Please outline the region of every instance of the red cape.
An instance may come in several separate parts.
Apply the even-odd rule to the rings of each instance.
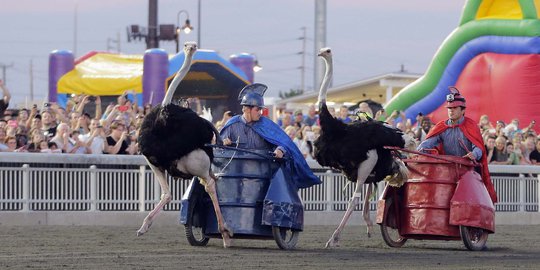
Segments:
[[[498,201],[496,192],[493,185],[490,177],[487,159],[487,154],[485,150],[484,143],[478,126],[475,121],[467,117],[464,117],[464,120],[461,124],[457,125],[461,130],[467,139],[468,139],[477,147],[482,150],[482,156],[481,160],[482,168],[482,179],[485,185],[493,203],[495,203]],[[447,129],[454,126],[448,126],[445,120],[436,124],[429,132],[426,137],[426,139],[437,135],[441,133]],[[437,148],[441,154],[445,154],[441,143]]]

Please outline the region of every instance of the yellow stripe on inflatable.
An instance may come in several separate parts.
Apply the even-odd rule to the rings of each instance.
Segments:
[[[512,19],[521,20],[523,17],[523,15],[519,1],[520,0],[484,0],[481,4],[477,11],[476,16],[476,20],[487,19]]]
[[[536,9],[537,18],[540,18],[540,0],[534,0],[535,9]]]
[[[126,90],[133,90],[137,93],[142,93],[143,55],[122,55],[99,53],[87,59],[75,66],[73,70],[65,74],[58,82],[58,93],[68,93],[94,95],[120,95]]]

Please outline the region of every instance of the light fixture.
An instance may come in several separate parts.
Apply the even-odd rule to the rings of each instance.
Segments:
[[[177,18],[176,37],[176,50],[177,54],[179,51],[180,35],[180,31],[183,30],[185,34],[189,34],[193,29],[193,26],[191,26],[189,18],[189,13],[185,10],[180,10],[177,14]],[[183,13],[187,14],[186,15],[186,19],[185,23],[181,28],[180,25],[180,15]]]
[[[182,31],[183,29],[184,33],[189,34],[193,29],[193,28],[190,23],[190,20],[188,19],[187,18],[183,27],[182,25]]]
[[[260,64],[259,66],[258,60],[255,60],[254,64],[255,62],[255,65],[253,67],[253,71],[256,72],[258,72],[262,70],[263,68]]]

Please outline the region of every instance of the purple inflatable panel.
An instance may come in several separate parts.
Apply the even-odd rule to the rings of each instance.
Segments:
[[[153,105],[161,103],[164,97],[166,89],[165,85],[168,73],[168,68],[169,62],[167,53],[162,49],[150,49],[145,52],[143,60],[143,74],[142,78],[143,90],[143,103],[146,104],[150,103]]]
[[[253,83],[254,81],[254,73],[253,68],[255,65],[255,58],[256,57],[251,54],[246,53],[242,53],[238,55],[231,55],[229,59],[231,63],[239,68],[243,71],[244,71],[248,78],[249,82]]]
[[[48,102],[58,102],[57,93],[57,84],[60,78],[65,74],[70,71],[74,69],[74,56],[71,51],[63,50],[56,50],[51,52],[49,58],[49,89]]]

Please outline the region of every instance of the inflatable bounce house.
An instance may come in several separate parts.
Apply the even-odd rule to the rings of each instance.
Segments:
[[[485,114],[493,120],[502,120],[508,123],[512,118],[517,118],[526,125],[540,116],[540,0],[467,0],[459,25],[446,39],[436,53],[425,75],[406,87],[385,106],[386,111],[401,110],[413,121],[419,112],[431,116],[433,123],[448,118],[444,105],[449,86],[456,86],[467,100],[466,115],[476,121]]]
[[[184,61],[184,52],[170,56],[163,49],[149,49],[142,55],[126,55],[103,52],[91,52],[75,60],[73,55],[70,51],[60,50],[53,51],[49,58],[49,101],[65,105],[70,94],[80,94],[106,96],[118,96],[128,90],[133,92],[135,101],[140,105],[147,104],[157,104],[161,102],[168,86]],[[175,93],[175,98],[186,97],[196,97],[204,100],[205,106],[212,107],[214,116],[221,116],[225,110],[240,111],[237,99],[238,94],[243,87],[253,81],[253,68],[255,64],[255,57],[250,54],[242,54],[230,56],[230,62],[222,58],[215,51],[207,50],[198,50],[194,56],[193,63],[189,72],[179,86]]]

